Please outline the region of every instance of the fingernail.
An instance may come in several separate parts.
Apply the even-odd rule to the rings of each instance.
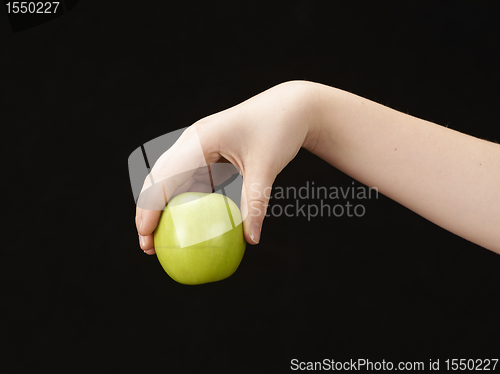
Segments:
[[[145,247],[145,237],[141,235],[139,235],[140,239],[140,245],[141,247]]]
[[[250,237],[255,244],[258,244],[260,239],[260,226],[256,223],[255,223],[251,225],[250,233]]]

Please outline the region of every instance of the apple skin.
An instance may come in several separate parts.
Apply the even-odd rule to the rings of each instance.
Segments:
[[[202,193],[188,192],[177,195],[171,199],[162,213],[157,227],[154,233],[154,244],[157,256],[163,268],[171,278],[182,284],[195,285],[219,281],[227,278],[235,272],[243,257],[246,246],[240,210],[230,198],[216,193]]]

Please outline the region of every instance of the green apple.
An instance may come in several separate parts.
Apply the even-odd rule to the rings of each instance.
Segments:
[[[243,233],[242,220],[239,208],[229,197],[216,193],[202,193],[188,192],[177,195],[170,200],[162,213],[157,227],[154,233],[154,244],[157,256],[163,268],[171,278],[180,283],[192,285],[220,281],[232,275],[238,267],[243,257],[246,245]]]

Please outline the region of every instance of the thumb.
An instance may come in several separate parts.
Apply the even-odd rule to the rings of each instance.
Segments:
[[[272,185],[276,176],[271,174],[268,169],[258,170],[255,167],[244,172],[243,179],[243,185],[241,203],[244,233],[246,241],[250,244],[258,244],[260,240],[263,221],[265,217],[271,193]]]

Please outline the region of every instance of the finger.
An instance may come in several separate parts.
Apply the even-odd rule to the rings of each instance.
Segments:
[[[245,170],[243,177],[244,188],[242,192],[242,207],[245,206],[243,213],[245,218],[244,221],[244,230],[245,238],[249,244],[258,244],[260,240],[263,221],[265,217],[268,205],[272,187],[275,177],[269,168],[261,167],[263,168],[252,167]]]
[[[142,250],[145,251],[149,251],[153,249],[154,251],[154,241],[153,234],[147,235],[148,236],[143,236],[139,234],[139,244]]]
[[[156,183],[145,191],[139,196],[137,212],[138,214],[138,233],[144,236],[152,234],[157,226],[160,216],[167,203],[171,198],[179,185],[183,184],[186,175],[181,175]]]
[[[200,167],[206,166],[203,150],[195,128],[188,128],[170,150],[164,153],[157,161],[145,181],[137,202],[136,217],[136,221],[138,233],[144,236],[151,234],[157,226],[161,212],[179,187],[183,186]]]
[[[140,193],[137,203],[136,212],[136,225],[138,233],[144,236],[152,233],[155,229],[162,211],[170,198],[174,195],[177,185],[182,185],[182,180],[180,179],[171,178],[151,185]]]

